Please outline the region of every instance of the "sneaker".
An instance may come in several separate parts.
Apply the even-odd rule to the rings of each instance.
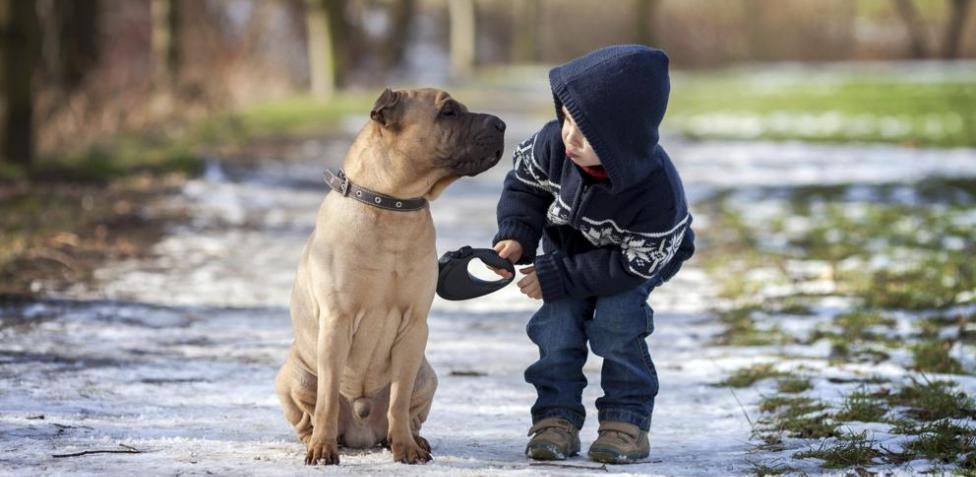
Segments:
[[[561,418],[554,417],[541,420],[530,428],[528,435],[532,436],[526,448],[525,452],[528,457],[537,460],[562,460],[578,454],[580,449],[579,430],[570,422]]]
[[[649,457],[649,444],[648,433],[640,430],[638,426],[629,423],[608,421],[609,422],[601,422],[598,432],[599,436],[590,447],[588,454],[591,459],[597,462],[612,464],[623,464],[635,462]]]

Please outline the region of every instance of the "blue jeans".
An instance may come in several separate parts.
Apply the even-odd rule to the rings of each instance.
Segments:
[[[599,421],[630,422],[645,431],[649,430],[655,397],[658,391],[658,378],[645,338],[653,332],[653,311],[647,303],[648,295],[655,285],[654,281],[614,295],[585,298],[568,298],[544,303],[527,324],[527,333],[540,350],[540,359],[525,370],[525,380],[536,387],[538,397],[531,410],[533,423],[549,417],[561,417],[581,428],[585,418],[585,410],[582,404],[582,391],[587,382],[582,370],[587,357],[587,341],[595,354],[603,358],[601,380],[604,396],[596,400]]]

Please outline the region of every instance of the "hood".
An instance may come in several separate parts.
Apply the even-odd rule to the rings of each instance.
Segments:
[[[559,122],[563,121],[561,108],[564,104],[599,157],[609,176],[611,192],[618,192],[637,185],[662,166],[665,155],[659,144],[659,127],[666,110],[670,87],[668,72],[669,59],[663,51],[640,45],[618,45],[597,50],[550,70],[549,77]]]

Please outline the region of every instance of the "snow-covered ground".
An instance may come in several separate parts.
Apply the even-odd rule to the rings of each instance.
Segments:
[[[99,271],[97,288],[78,287],[56,299],[0,309],[0,475],[310,475],[324,470],[303,466],[304,449],[281,414],[272,378],[286,356],[291,334],[287,308],[289,291],[301,247],[311,230],[315,211],[327,189],[319,179],[322,168],[336,165],[349,142],[309,142],[314,161],[274,162],[253,170],[225,170],[214,164],[164,207],[186,208],[191,218],[159,242],[154,259],[112,263]],[[662,384],[652,424],[652,457],[637,465],[604,468],[580,456],[555,466],[534,464],[522,456],[534,393],[521,374],[537,355],[523,328],[538,303],[520,295],[514,285],[485,298],[463,302],[436,301],[430,317],[429,358],[441,380],[424,433],[433,446],[434,462],[415,468],[393,463],[389,451],[343,452],[341,467],[328,470],[329,475],[658,475],[743,475],[764,458],[752,453],[750,418],[763,386],[738,391],[712,386],[732,370],[771,357],[775,349],[715,347],[708,340],[720,328],[707,311],[715,299],[707,275],[692,262],[673,280],[649,298],[656,312],[656,330],[649,340]],[[927,174],[976,175],[976,150],[924,151],[884,146],[836,146],[742,142],[685,143],[675,138],[667,143],[694,200],[719,187],[831,183],[843,181],[911,181]],[[478,177],[460,181],[432,205],[441,252],[463,245],[486,246],[495,230],[494,208],[508,161]],[[592,357],[585,368],[590,383],[584,396],[590,417],[595,415],[593,400],[599,396],[599,359]],[[531,133],[532,122],[517,119],[509,122],[509,147]],[[595,438],[597,422],[590,418],[582,432],[584,448]],[[128,450],[136,452],[54,457],[89,450]],[[821,472],[812,461],[793,465],[812,473]]]

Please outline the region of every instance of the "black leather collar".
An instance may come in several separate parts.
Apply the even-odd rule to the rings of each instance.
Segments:
[[[399,211],[413,211],[423,209],[428,201],[422,197],[402,199],[378,193],[351,183],[341,169],[336,174],[327,169],[324,173],[324,179],[331,189],[343,196],[352,198],[366,204],[386,210]]]

